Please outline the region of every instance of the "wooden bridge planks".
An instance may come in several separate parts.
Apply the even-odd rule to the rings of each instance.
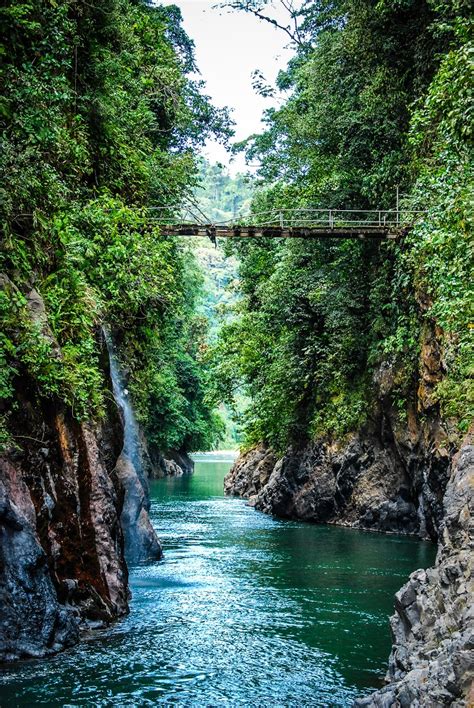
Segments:
[[[288,227],[272,226],[223,226],[188,224],[177,224],[175,225],[161,225],[161,231],[166,234],[180,236],[206,236],[213,240],[217,238],[300,238],[305,239],[318,238],[363,239],[369,238],[382,240],[395,238],[401,233],[392,227],[368,226],[336,226],[332,228],[325,226]]]

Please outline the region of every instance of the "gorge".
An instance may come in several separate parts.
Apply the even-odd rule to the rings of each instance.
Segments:
[[[272,87],[256,68],[251,80],[257,95],[269,102],[260,128],[232,147],[254,170],[237,176],[199,156],[211,139],[228,145],[235,127],[228,109],[214,106],[198,74],[193,39],[184,31],[180,7],[137,0],[105,0],[99,4],[59,0],[20,1],[1,8],[0,189],[0,648],[2,705],[155,705],[244,705],[469,706],[474,702],[473,505],[474,500],[472,265],[473,247],[472,14],[465,0],[337,0],[281,2],[230,0],[220,8],[281,30],[293,54]],[[232,222],[232,238],[223,244],[183,238],[163,225],[178,222],[189,205],[210,223]],[[267,239],[268,214],[317,213],[331,209],[325,237],[295,238],[287,224]],[[390,238],[373,239],[362,214],[395,214]],[[360,226],[362,238],[332,238],[335,212]],[[195,453],[228,446],[241,449],[237,460]]]

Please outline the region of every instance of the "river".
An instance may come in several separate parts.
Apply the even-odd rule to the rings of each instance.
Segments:
[[[92,633],[80,645],[51,659],[26,662],[9,667],[1,673],[0,706],[143,706],[154,705],[199,706],[350,706],[353,699],[381,685],[390,648],[388,616],[392,613],[393,596],[413,570],[433,564],[435,553],[434,545],[412,539],[274,519],[249,508],[243,500],[223,497],[222,483],[231,463],[208,456],[197,458],[195,475],[151,482],[151,518],[165,547],[164,561],[131,569],[132,598],[130,615],[110,628]]]

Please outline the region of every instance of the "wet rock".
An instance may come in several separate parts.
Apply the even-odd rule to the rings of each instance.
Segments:
[[[194,473],[194,462],[184,451],[171,450],[163,454],[159,451],[153,448],[153,446],[147,445],[147,454],[150,464],[146,466],[148,473],[149,479],[158,479],[166,477],[178,477]]]
[[[30,657],[40,657],[52,654],[74,644],[78,638],[78,619],[69,608],[61,606],[58,601],[56,591],[50,576],[47,556],[40,544],[35,529],[36,517],[29,490],[16,469],[4,459],[0,459],[0,605],[1,609],[0,640],[0,661],[8,661]]]
[[[108,355],[108,368],[114,397],[122,424],[123,434],[122,439],[123,445],[113,473],[116,484],[122,499],[122,508],[120,520],[124,537],[124,550],[127,561],[132,563],[162,558],[162,549],[149,517],[150,506],[148,477],[152,466],[145,436],[136,419],[123,371],[118,361],[112,335],[104,327],[103,335]]]
[[[184,472],[183,468],[178,465],[174,460],[169,460],[163,457],[163,464],[165,471],[165,476],[173,476],[177,477],[182,476]]]
[[[254,497],[266,485],[278,459],[272,452],[262,444],[244,454],[239,457],[225,478],[224,483],[224,490],[226,494],[244,497]]]
[[[125,549],[125,555],[128,561],[132,563],[147,560],[159,559],[162,555],[162,548],[149,517],[149,503],[148,484],[138,473],[132,461],[122,453],[118,460],[114,473],[120,487],[123,491],[123,503],[121,515],[121,525],[124,533]]]
[[[77,590],[68,600],[76,607],[81,617],[109,621],[128,612],[128,574],[123,555],[123,539],[119,521],[120,500],[102,452],[102,429],[86,424],[79,424],[65,411],[52,413],[46,432],[49,442],[50,454],[45,458],[43,454],[39,455],[33,442],[26,446],[15,462],[30,491],[36,511],[36,528],[42,546],[48,556],[50,570],[61,601],[66,602],[62,594],[63,580],[77,580]],[[39,416],[43,426],[51,412],[44,411]]]
[[[171,450],[164,454],[167,461],[174,462],[177,467],[181,470],[181,474],[192,474],[194,471],[194,462],[185,451]]]
[[[343,447],[331,446],[325,443],[312,443],[300,449],[291,448],[279,461],[272,451],[262,445],[240,457],[224,480],[225,493],[246,497],[256,497],[254,504],[257,509],[278,516],[302,519],[319,523],[339,523],[365,529],[406,533],[416,533],[420,526],[416,500],[410,488],[410,481],[395,452],[384,449],[374,436],[356,436]]]
[[[2,494],[2,530],[0,632],[3,658],[7,660],[27,656],[44,656],[70,645],[78,639],[77,625],[86,622],[110,622],[128,611],[128,574],[123,554],[123,538],[119,522],[121,499],[111,477],[114,442],[108,438],[110,431],[99,425],[79,424],[64,407],[57,403],[33,403],[26,379],[25,387],[18,390],[18,406],[12,414],[12,428],[21,432],[18,445],[7,450],[2,460],[1,472]]]
[[[389,685],[365,699],[357,701],[355,706],[469,706],[469,695],[473,695],[474,671],[474,587],[473,564],[474,510],[474,446],[470,437],[454,459],[444,501],[445,512],[440,535],[440,542],[435,567],[426,571],[420,570],[413,572],[408,582],[396,595],[395,614],[391,619],[393,645],[387,677]]]

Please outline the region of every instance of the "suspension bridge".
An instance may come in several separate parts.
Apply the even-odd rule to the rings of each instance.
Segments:
[[[200,236],[209,237],[214,244],[220,238],[241,239],[262,238],[294,238],[311,239],[318,238],[361,239],[394,239],[410,229],[422,212],[397,209],[393,210],[354,210],[297,208],[266,211],[236,215],[228,221],[214,222],[207,217],[197,204],[175,211],[169,207],[150,208],[150,221],[159,224],[163,233],[178,236]]]

